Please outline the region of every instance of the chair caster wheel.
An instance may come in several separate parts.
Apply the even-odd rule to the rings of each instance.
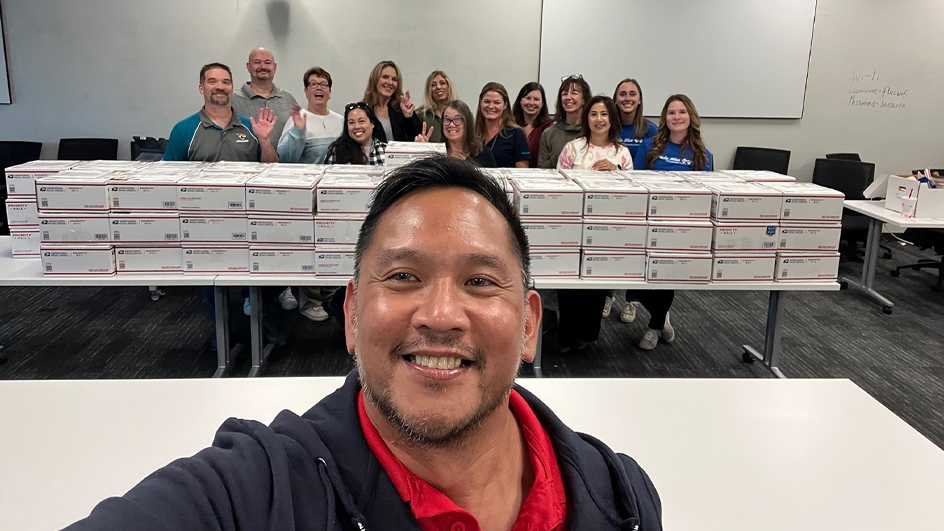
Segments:
[[[152,301],[158,301],[165,293],[163,290],[159,289],[150,292],[150,297]]]
[[[894,309],[890,306],[883,306],[882,308],[882,312],[887,315],[888,315],[892,314],[893,310]]]
[[[901,272],[897,270],[893,270],[889,272],[891,276],[896,278],[900,277],[901,273]]]
[[[756,360],[756,359],[752,354],[748,352],[744,352],[742,355],[742,360],[747,364],[753,364]]]
[[[842,281],[838,284],[840,285],[840,290],[844,290],[848,289],[848,282],[844,281]]]

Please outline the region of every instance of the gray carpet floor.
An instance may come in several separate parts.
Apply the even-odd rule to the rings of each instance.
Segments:
[[[216,363],[215,352],[209,349],[213,331],[199,288],[165,288],[166,296],[153,303],[146,288],[0,288],[0,340],[7,362],[0,366],[0,379],[143,378],[184,378],[212,376]],[[784,293],[781,369],[790,378],[849,378],[940,447],[944,448],[944,294],[932,292],[936,271],[904,272],[900,278],[891,278],[889,269],[917,258],[932,258],[931,253],[896,247],[892,260],[880,260],[875,288],[898,304],[892,315],[884,315],[877,304],[854,291]],[[741,344],[762,347],[768,294],[749,292],[679,292],[672,313],[678,340],[648,353],[635,348],[645,329],[645,312],[632,325],[619,322],[618,307],[604,323],[599,341],[585,352],[558,353],[551,334],[544,336],[544,377],[651,377],[772,378],[761,365],[741,362]],[[284,312],[278,317],[289,343],[276,351],[265,368],[266,376],[344,375],[352,368],[339,327],[332,321],[314,324],[295,312]],[[238,358],[233,376],[245,376],[249,369],[248,354]],[[846,260],[840,272],[857,278],[862,264]],[[522,377],[534,376],[528,366],[522,368]]]

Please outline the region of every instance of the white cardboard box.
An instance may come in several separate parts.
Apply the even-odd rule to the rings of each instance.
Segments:
[[[310,245],[314,243],[314,222],[312,214],[302,215],[289,215],[279,216],[256,214],[249,214],[248,219],[249,240],[250,244],[297,244]]]
[[[766,170],[726,170],[722,173],[740,178],[748,182],[796,182],[796,179],[793,177]]]
[[[775,253],[714,253],[714,258],[712,272],[712,282],[745,282],[749,281],[758,282],[773,281],[777,257]]]
[[[600,248],[632,250],[645,250],[649,231],[649,223],[643,220],[583,218],[582,247],[591,249]]]
[[[179,215],[175,212],[144,212],[126,213],[112,212],[110,216],[111,232],[111,240],[115,243],[153,244],[162,243],[175,243],[179,245],[180,239],[180,224]]]
[[[319,214],[315,216],[314,227],[315,245],[355,246],[364,220],[364,216],[348,216]]]
[[[47,211],[39,214],[39,225],[42,243],[107,243],[110,239],[110,227],[108,214],[104,213],[78,212],[53,212]]]
[[[778,230],[779,237],[778,250],[783,251],[833,251],[838,250],[842,225],[838,223],[782,223]]]
[[[606,250],[583,250],[580,278],[616,279],[627,280],[644,280],[646,275],[647,258],[645,252],[630,252]]]
[[[528,239],[529,247],[566,247],[571,248],[580,246],[582,237],[583,223],[579,218],[523,218],[522,224]]]
[[[648,182],[685,182],[686,180],[680,173],[674,172],[655,171],[647,170],[634,170],[630,171],[623,171],[619,172],[624,178],[632,180],[636,182],[644,184]]]
[[[646,249],[668,251],[693,252],[708,252],[711,247],[713,231],[713,227],[710,221],[649,221],[648,236],[646,243]]]
[[[322,277],[351,278],[354,273],[354,265],[355,255],[353,247],[337,246],[316,246],[315,251],[315,267],[316,275]]]
[[[647,215],[649,192],[645,186],[626,179],[596,179],[582,178],[576,181],[584,190],[584,206],[583,213],[584,217],[629,218],[636,218],[645,219]]]
[[[777,254],[776,280],[785,282],[794,281],[837,281],[840,256],[838,252],[812,252],[808,253],[798,252],[783,252]]]
[[[181,178],[177,184],[177,201],[178,209],[182,211],[219,211],[240,212],[245,211],[246,188],[245,183],[251,179],[253,175],[249,174],[234,174],[224,175],[204,172]]]
[[[753,251],[775,251],[778,243],[778,223],[753,222],[733,223],[712,221],[713,231],[712,250],[726,252]]]
[[[40,257],[40,231],[37,229],[24,229],[11,229],[10,233],[12,242],[12,256],[15,258]]]
[[[703,184],[722,183],[742,183],[747,182],[743,179],[723,172],[710,171],[694,171],[690,172],[678,172],[681,177],[685,180],[691,182]]]
[[[305,246],[251,246],[249,250],[250,274],[296,274],[315,275],[316,253],[313,245]]]
[[[648,219],[709,219],[712,203],[712,192],[699,184],[686,182],[648,182],[642,182],[649,190]]]
[[[447,154],[445,143],[419,142],[411,142],[393,141],[387,143],[385,154],[384,166],[389,168],[401,166],[410,162],[438,154],[443,155]]]
[[[110,190],[111,208],[115,210],[128,211],[176,211],[178,207],[178,181],[185,176],[171,171],[164,173],[143,171],[139,173],[113,176],[108,183]]]
[[[24,198],[8,198],[6,202],[7,222],[10,227],[34,227],[38,225],[38,215],[37,204],[34,197],[32,200]]]
[[[288,214],[313,214],[315,210],[315,188],[322,175],[321,171],[308,174],[288,174],[276,172],[272,170],[255,177],[246,184],[246,207],[248,212]]]
[[[41,177],[36,180],[36,192],[39,211],[48,210],[83,211],[108,211],[110,203],[107,182],[110,177],[110,172],[72,170],[66,170],[53,176]]]
[[[215,243],[248,242],[247,234],[248,223],[246,214],[210,213],[195,215],[189,212],[180,214],[180,229],[181,243]]]
[[[316,190],[316,213],[353,214],[365,215],[369,210],[374,190],[384,177],[375,173],[367,174],[350,174],[338,171],[333,165],[325,173],[318,184]]]
[[[113,275],[116,271],[115,253],[113,246],[102,244],[70,245],[44,245],[41,249],[44,275]]]
[[[579,278],[581,263],[581,254],[579,250],[573,249],[531,248],[531,276],[539,278]]]
[[[771,188],[755,183],[737,182],[711,182],[704,185],[712,191],[712,209],[711,218],[720,221],[776,221],[780,218],[783,202],[782,193]]]
[[[248,264],[248,245],[184,245],[182,249],[182,269],[184,273],[196,273],[200,274],[213,273],[247,273],[249,269]]]
[[[50,176],[69,169],[76,165],[78,161],[37,160],[9,167],[4,170],[8,196],[36,196],[35,182],[37,178]]]
[[[899,213],[903,210],[901,198],[916,197],[916,201],[914,217],[919,218],[944,218],[944,188],[932,189],[925,183],[920,183],[916,179],[890,175],[887,182],[885,208]]]
[[[711,278],[713,257],[710,253],[666,253],[648,252],[647,277],[647,282],[698,283],[709,283]]]
[[[787,183],[775,182],[764,185],[783,192],[783,203],[780,217],[782,221],[795,221],[836,222],[840,221],[843,209],[844,196],[841,192],[810,183]]]
[[[116,268],[118,274],[145,273],[180,273],[182,269],[182,248],[178,245],[146,245],[140,246],[116,247]]]
[[[564,179],[522,179],[515,177],[510,180],[515,189],[515,204],[520,217],[580,217],[583,212],[583,205],[584,191],[577,183]]]

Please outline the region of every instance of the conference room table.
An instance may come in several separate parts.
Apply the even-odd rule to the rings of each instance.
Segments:
[[[886,314],[891,314],[895,303],[874,290],[874,281],[877,265],[883,224],[888,224],[905,229],[914,228],[933,228],[944,229],[944,218],[907,218],[897,212],[884,208],[884,201],[854,200],[846,200],[843,207],[869,217],[869,225],[862,271],[859,283],[851,278],[845,277],[841,279],[842,283],[860,290],[882,305],[882,311]]]
[[[940,530],[944,524],[944,452],[848,380],[758,379],[546,379],[519,379],[519,384],[535,393],[572,429],[594,435],[615,450],[633,456],[650,476],[661,497],[665,530],[706,531],[837,531]],[[120,495],[157,468],[209,445],[218,426],[228,417],[251,418],[268,424],[282,408],[301,414],[341,384],[341,377],[311,378],[55,381],[0,381],[0,426],[0,529],[26,531],[58,529],[87,515],[97,502],[110,496]]]

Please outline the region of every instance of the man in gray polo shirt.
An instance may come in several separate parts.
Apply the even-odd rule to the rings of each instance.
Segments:
[[[232,104],[237,113],[244,116],[256,116],[260,109],[268,107],[275,112],[276,120],[275,129],[278,133],[270,141],[273,148],[277,148],[280,133],[290,119],[291,110],[296,101],[290,93],[279,88],[273,83],[277,68],[273,53],[263,48],[258,48],[251,51],[246,67],[250,75],[250,81],[242,85],[234,94]]]

